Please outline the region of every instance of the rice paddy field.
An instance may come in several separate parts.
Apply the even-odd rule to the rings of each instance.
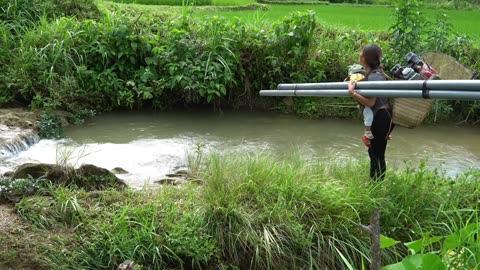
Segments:
[[[320,21],[335,26],[358,30],[375,31],[382,31],[386,30],[393,20],[390,15],[394,12],[394,7],[367,6],[308,5],[270,5],[270,10],[266,11],[255,10],[235,11],[203,12],[199,12],[197,16],[224,16],[230,18],[239,17],[249,21],[255,22],[257,20],[275,21],[295,11],[306,11],[311,10],[315,11]],[[449,21],[457,32],[463,33],[477,39],[480,38],[480,11],[476,10],[426,10],[425,13],[429,18],[434,19],[435,14],[442,13],[447,15]]]
[[[392,22],[391,15],[395,8],[384,6],[360,6],[338,5],[268,5],[269,10],[226,10],[216,11],[210,8],[206,9],[202,7],[194,9],[195,16],[202,18],[207,18],[213,16],[222,16],[231,19],[239,18],[254,23],[271,23],[279,20],[293,12],[314,10],[317,15],[319,20],[324,23],[333,26],[350,30],[379,31],[385,31]],[[480,10],[450,10],[428,9],[424,11],[428,18],[433,20],[437,14],[446,14],[455,31],[475,39],[480,39]],[[118,0],[115,2],[127,3],[131,3],[137,8],[154,11],[181,11],[181,7],[164,7],[170,2],[174,1],[181,2],[187,0]],[[235,6],[252,4],[256,2],[252,0],[199,0],[205,2],[210,1],[212,6]]]

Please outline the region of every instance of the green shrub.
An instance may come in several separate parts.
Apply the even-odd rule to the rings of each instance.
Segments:
[[[26,179],[0,179],[0,201],[5,200],[13,202],[18,202],[22,198],[26,196],[31,196],[40,190],[46,187],[45,182],[43,178],[35,179],[30,177]]]
[[[63,137],[63,130],[61,120],[59,116],[53,113],[49,113],[46,112],[42,113],[38,122],[37,123],[38,133],[41,138],[50,139],[57,139]]]
[[[79,126],[84,124],[86,120],[87,120],[95,116],[96,115],[96,111],[95,110],[85,109],[81,109],[81,110],[72,115],[68,120],[75,125]]]

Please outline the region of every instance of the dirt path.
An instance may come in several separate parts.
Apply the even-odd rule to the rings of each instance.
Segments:
[[[7,234],[15,232],[16,230],[25,228],[25,224],[21,221],[18,215],[16,214],[14,206],[9,204],[0,204],[0,234]]]
[[[19,270],[36,269],[37,267],[35,263],[31,263],[28,258],[31,251],[28,249],[32,243],[25,232],[27,226],[16,213],[13,205],[9,204],[0,204],[0,270]]]

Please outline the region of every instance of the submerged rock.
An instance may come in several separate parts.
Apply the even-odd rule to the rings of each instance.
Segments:
[[[113,169],[112,172],[112,173],[117,174],[128,174],[129,172],[124,169],[120,167],[117,167]]]

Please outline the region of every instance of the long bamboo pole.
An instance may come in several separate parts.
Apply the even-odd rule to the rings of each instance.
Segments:
[[[333,89],[315,90],[310,90],[301,89],[297,90],[260,90],[260,96],[292,96],[315,97],[345,97],[349,96],[348,90]],[[355,92],[367,97],[380,97],[403,98],[423,98],[424,94],[422,90],[398,89],[359,89]],[[480,100],[480,91],[464,90],[451,90],[446,89],[442,90],[430,90],[428,93],[428,97],[432,99],[476,100]]]
[[[427,81],[419,80],[399,80],[397,81],[361,81],[357,83],[356,89],[392,89],[415,90],[421,90],[425,87],[431,90],[450,90],[450,89],[470,91],[480,91],[480,80],[425,80]],[[311,83],[289,84],[279,84],[277,88],[280,90],[293,90],[297,89],[306,90],[320,90],[324,89],[333,90],[344,90],[348,89],[348,82],[331,82],[329,83]]]

